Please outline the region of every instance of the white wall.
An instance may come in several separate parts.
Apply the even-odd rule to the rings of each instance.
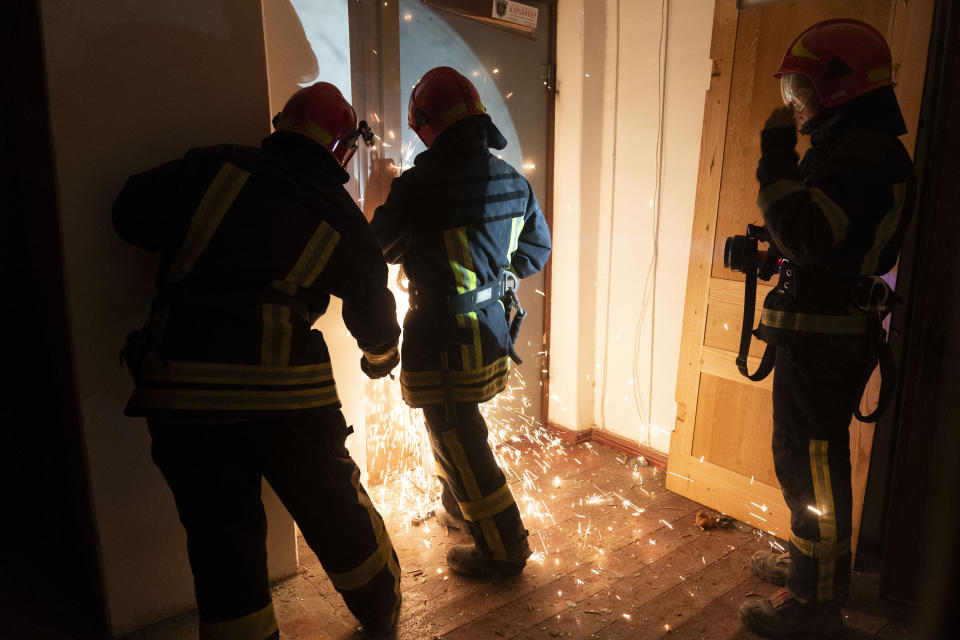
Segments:
[[[135,2],[84,3],[73,0],[44,0],[41,4],[69,310],[77,383],[110,624],[117,633],[194,607],[192,581],[187,562],[184,537],[170,493],[149,457],[149,438],[144,420],[126,418],[121,414],[132,385],[116,356],[126,332],[143,323],[151,296],[157,259],[123,243],[112,231],[109,209],[127,175],[183,154],[191,146],[227,142],[255,144],[268,132],[269,115],[260,4],[257,0],[193,2],[182,0],[139,0]],[[292,521],[269,491],[264,495],[270,524],[268,547],[272,575],[291,574],[296,566]]]
[[[705,92],[709,82],[713,0],[673,0],[663,21],[660,2],[560,0],[558,15],[558,81],[557,85],[554,236],[555,244],[552,298],[550,421],[577,430],[598,426],[666,453],[675,419],[675,388]],[[658,245],[656,270],[651,272],[655,237]],[[660,118],[658,82],[662,83],[664,103]],[[661,129],[662,151],[658,158],[657,129]],[[660,174],[659,207],[657,193],[658,165]]]

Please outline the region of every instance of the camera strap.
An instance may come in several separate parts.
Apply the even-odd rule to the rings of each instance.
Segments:
[[[774,368],[775,360],[775,347],[769,344],[767,345],[757,369],[753,374],[749,373],[747,365],[750,346],[752,338],[755,333],[754,326],[757,284],[757,269],[747,269],[745,275],[745,285],[744,308],[741,331],[741,337],[738,355],[736,359],[737,367],[742,375],[753,381],[760,381],[767,377]]]

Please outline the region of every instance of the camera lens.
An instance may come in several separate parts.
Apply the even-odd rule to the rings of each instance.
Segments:
[[[736,271],[743,271],[743,258],[744,240],[747,239],[743,236],[733,236],[726,239],[723,256],[724,266],[728,269]]]

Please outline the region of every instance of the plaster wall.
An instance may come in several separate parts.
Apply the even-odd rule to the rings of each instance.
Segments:
[[[560,0],[558,15],[557,151],[555,161],[554,270],[552,288],[551,385],[550,421],[578,431],[597,426],[666,453],[675,420],[675,387],[697,173],[704,98],[709,81],[713,1],[648,2]]]
[[[199,10],[196,3],[183,0],[139,0],[135,2],[85,3],[72,0],[43,0],[41,4],[70,323],[77,383],[110,627],[115,634],[190,609],[194,602],[183,531],[170,493],[149,455],[149,438],[144,420],[125,418],[122,413],[132,385],[127,372],[118,366],[117,353],[127,332],[143,323],[153,292],[153,279],[158,259],[122,242],[112,231],[109,208],[128,175],[182,155],[189,147],[226,142],[256,144],[268,131],[269,113],[260,1],[210,0]],[[287,575],[296,570],[293,522],[269,489],[264,495],[270,527],[268,550],[272,576]]]

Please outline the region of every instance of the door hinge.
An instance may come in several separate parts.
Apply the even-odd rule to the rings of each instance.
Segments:
[[[544,86],[545,92],[549,94],[555,92],[556,78],[556,70],[554,64],[546,64],[541,65],[540,78]]]

